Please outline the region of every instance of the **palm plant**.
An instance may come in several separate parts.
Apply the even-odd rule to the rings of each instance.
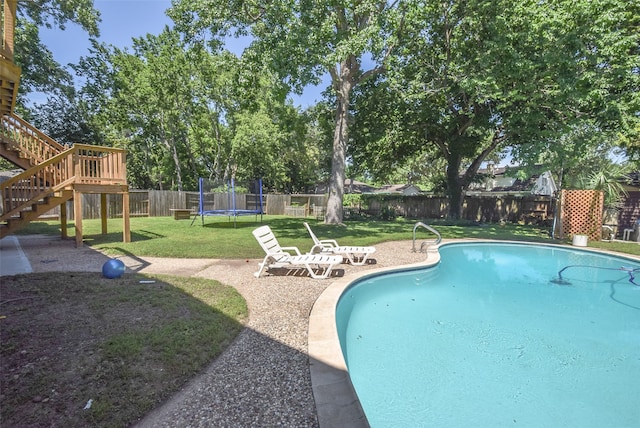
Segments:
[[[586,189],[599,190],[604,193],[604,204],[605,208],[619,210],[623,205],[624,198],[629,195],[622,184],[628,179],[629,165],[613,164],[589,173],[579,178],[580,187]]]

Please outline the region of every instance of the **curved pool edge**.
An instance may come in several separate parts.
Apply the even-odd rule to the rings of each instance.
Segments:
[[[313,395],[316,403],[318,421],[320,428],[335,427],[370,427],[351,381],[341,349],[336,324],[336,310],[340,297],[349,286],[370,276],[433,266],[440,261],[439,248],[448,244],[468,242],[485,242],[548,246],[574,249],[578,251],[595,252],[640,261],[640,257],[608,250],[584,247],[577,248],[560,244],[499,240],[453,239],[444,241],[436,247],[430,248],[424,261],[416,263],[376,269],[352,274],[337,280],[328,286],[315,302],[309,315],[308,340],[308,352],[310,364],[310,372]]]
[[[380,268],[352,274],[337,280],[328,286],[315,302],[309,315],[308,340],[308,352],[310,364],[310,372],[312,388],[316,406],[318,420],[320,427],[341,427],[347,426],[351,428],[370,427],[350,379],[340,345],[336,324],[336,310],[339,299],[345,290],[353,283],[368,277],[385,273],[428,267],[437,264],[440,260],[440,255],[436,247],[428,251],[425,260],[421,262],[391,267]]]

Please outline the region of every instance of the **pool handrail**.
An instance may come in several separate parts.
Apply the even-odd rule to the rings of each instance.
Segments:
[[[412,252],[416,252],[415,244],[416,240],[416,231],[418,227],[423,227],[437,236],[437,238],[433,244],[429,244],[429,241],[426,241],[421,244],[419,252],[424,252],[426,246],[427,248],[432,245],[434,246],[438,245],[442,241],[442,237],[438,231],[432,227],[422,222],[418,222],[414,225],[413,232],[413,239]]]

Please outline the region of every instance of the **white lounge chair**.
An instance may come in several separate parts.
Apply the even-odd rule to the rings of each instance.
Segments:
[[[321,254],[301,254],[297,247],[281,247],[269,226],[261,226],[252,232],[254,236],[267,255],[259,265],[259,269],[254,275],[258,278],[264,269],[285,267],[288,268],[305,267],[312,278],[321,279],[328,278],[334,266],[338,264],[342,263],[343,257],[339,255]],[[314,268],[323,270],[321,274],[316,273]]]
[[[303,222],[314,242],[314,246],[311,251],[312,254],[335,254],[342,255],[349,260],[352,265],[364,265],[372,254],[376,251],[375,247],[369,246],[340,246],[336,240],[329,239],[327,240],[322,240],[318,239],[311,229],[307,222]]]

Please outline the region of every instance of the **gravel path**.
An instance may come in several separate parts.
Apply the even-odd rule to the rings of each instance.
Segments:
[[[245,328],[227,350],[186,387],[163,405],[153,411],[139,423],[137,427],[263,427],[267,426],[300,427],[317,427],[318,423],[309,372],[309,359],[307,353],[308,318],[312,307],[318,297],[332,281],[312,279],[298,272],[284,272],[274,275],[267,274],[255,279],[254,274],[259,260],[174,259],[121,257],[130,270],[146,273],[162,273],[214,279],[236,288],[246,300],[249,308],[249,320]],[[107,257],[88,247],[77,249],[72,241],[40,236],[20,236],[20,243],[35,272],[60,270],[99,271]],[[375,264],[363,266],[342,265],[335,270],[337,274],[346,276],[364,270],[419,262],[425,260],[425,255],[411,252],[411,240],[376,245]]]

